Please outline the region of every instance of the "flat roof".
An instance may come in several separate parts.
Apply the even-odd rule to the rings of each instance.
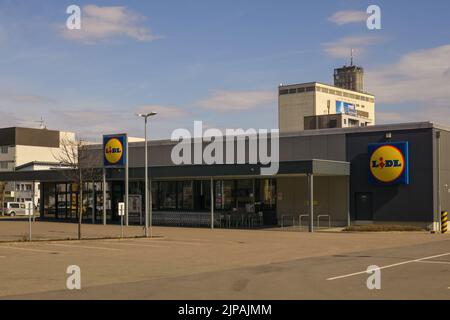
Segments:
[[[414,122],[398,123],[386,124],[363,127],[339,128],[318,129],[310,130],[305,130],[286,133],[280,133],[280,138],[284,137],[307,136],[327,135],[359,133],[367,132],[392,131],[422,129],[436,129],[450,132],[450,126],[447,126],[428,121],[422,122]],[[148,146],[170,145],[178,144],[178,141],[173,141],[169,139],[163,139],[159,140],[148,140]],[[130,142],[129,147],[143,147],[145,143],[143,142]],[[89,149],[102,149],[102,144],[98,144],[93,144],[86,147]]]
[[[226,164],[204,165],[182,165],[160,166],[150,166],[149,177],[156,179],[195,179],[206,178],[257,177],[266,177],[289,176],[312,174],[323,176],[350,176],[350,162],[315,159],[311,160],[289,161],[280,162],[278,173],[272,176],[260,175],[260,168],[267,167],[260,164]],[[0,181],[30,181],[53,182],[62,182],[68,180],[70,169],[54,169],[50,170],[25,171],[7,172],[0,172]],[[107,180],[123,180],[125,170],[122,168],[107,168]],[[137,168],[129,167],[129,176],[130,180],[144,179],[144,168]],[[101,168],[97,169],[101,172]]]
[[[376,97],[372,94],[364,91],[356,91],[344,88],[339,87],[334,85],[324,83],[316,81],[312,82],[311,82],[292,84],[283,84],[279,86],[279,90],[281,88],[285,88],[289,89],[291,87],[307,86],[318,85],[330,87],[335,89],[340,90],[346,91],[351,93],[367,95],[367,96]]]
[[[418,129],[436,129],[450,132],[450,126],[443,125],[434,123],[429,121],[424,122],[414,122],[398,123],[386,124],[370,126],[363,127],[335,128],[324,129],[306,130],[287,133],[280,134],[280,137],[298,136],[320,135],[342,134],[372,132],[387,131],[411,130]]]

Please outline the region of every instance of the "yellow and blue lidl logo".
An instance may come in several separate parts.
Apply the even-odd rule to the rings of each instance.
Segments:
[[[120,166],[125,165],[126,141],[126,135],[117,135],[115,136],[104,136],[103,140],[104,160],[104,166]]]
[[[369,179],[369,183],[388,184],[409,184],[408,146],[408,142],[392,142],[394,143],[374,144],[369,144],[369,166],[370,170]]]

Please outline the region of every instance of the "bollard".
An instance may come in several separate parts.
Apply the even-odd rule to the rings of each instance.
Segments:
[[[448,213],[447,211],[443,211],[441,214],[441,230],[443,234],[444,234],[448,233]]]

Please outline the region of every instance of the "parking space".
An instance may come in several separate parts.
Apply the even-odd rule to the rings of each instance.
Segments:
[[[58,299],[62,298],[87,299],[165,299],[282,299],[405,298],[427,298],[448,299],[450,292],[450,238],[445,235],[433,235],[425,233],[319,233],[315,234],[266,231],[217,230],[177,228],[154,228],[155,238],[110,239],[81,241],[56,241],[0,243],[0,298]],[[369,265],[376,265],[382,268],[382,290],[370,291],[366,286],[367,275],[366,270]],[[81,268],[82,290],[75,292],[66,289],[67,269],[71,265],[77,265]]]

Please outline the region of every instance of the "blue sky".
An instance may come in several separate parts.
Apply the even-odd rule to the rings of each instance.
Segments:
[[[377,123],[428,120],[450,125],[450,1],[440,0],[430,2],[392,1],[240,1],[236,0],[226,1],[50,1],[0,0],[0,126],[37,126],[37,120],[43,117],[49,128],[72,130],[87,138],[98,139],[102,133],[126,132],[134,136],[142,136],[142,125],[134,116],[134,112],[156,110],[160,114],[152,120],[151,137],[168,139],[175,128],[184,127],[192,130],[193,120],[203,120],[206,127],[229,128],[277,128],[277,107],[276,94],[278,84],[317,81],[331,83],[333,68],[348,63],[350,47],[356,48],[355,61],[366,69],[366,90],[377,95]],[[365,21],[359,18],[371,3],[381,7],[382,30],[368,30]],[[70,31],[65,28],[67,5],[78,4],[82,9],[82,30]]]

